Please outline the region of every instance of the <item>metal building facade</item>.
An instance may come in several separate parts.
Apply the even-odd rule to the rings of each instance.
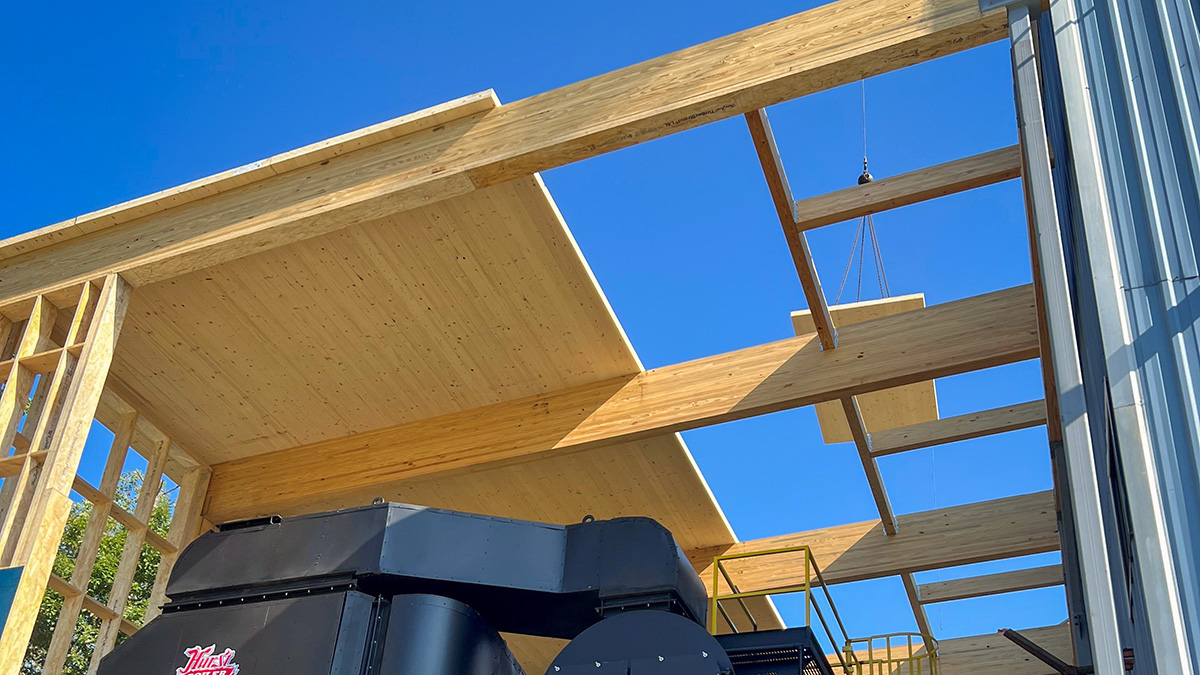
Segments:
[[[1090,485],[1104,532],[1078,531],[1080,539],[1095,537],[1106,542],[1104,556],[1081,546],[1077,560],[1085,578],[1107,573],[1114,601],[1108,607],[1073,607],[1082,636],[1090,632],[1087,625],[1114,619],[1120,644],[1113,646],[1099,633],[1090,634],[1098,666],[1107,660],[1099,650],[1131,649],[1135,672],[1200,673],[1200,456],[1200,279],[1196,252],[1200,229],[1200,102],[1197,71],[1200,43],[1196,0],[1055,0],[1041,22],[1048,127],[1055,150],[1061,234],[1091,445],[1087,461],[1097,475]],[[1079,464],[1079,447],[1065,450]],[[1059,391],[1064,399],[1079,392]]]

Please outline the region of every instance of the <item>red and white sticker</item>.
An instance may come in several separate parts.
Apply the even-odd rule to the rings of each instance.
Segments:
[[[234,649],[227,649],[217,655],[215,644],[207,647],[196,646],[186,649],[184,653],[188,660],[186,665],[176,669],[176,675],[237,675],[240,667],[234,662],[235,654]]]

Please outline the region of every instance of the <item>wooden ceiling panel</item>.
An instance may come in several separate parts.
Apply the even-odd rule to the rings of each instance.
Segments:
[[[640,371],[640,366],[539,178],[534,176],[248,257],[136,290],[114,371],[204,462],[215,463],[540,393]]]
[[[934,380],[929,380],[860,395],[857,398],[864,424],[869,433],[935,420],[939,417]],[[835,326],[842,327],[926,307],[923,293],[909,295],[830,306],[829,310]],[[852,442],[853,438],[841,402],[836,400],[816,404],[815,408],[824,442],[828,444]],[[797,336],[816,332],[811,310],[800,310],[791,313],[794,331]]]

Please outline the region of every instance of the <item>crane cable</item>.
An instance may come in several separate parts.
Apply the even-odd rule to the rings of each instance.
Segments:
[[[856,257],[858,262],[855,302],[862,301],[862,281],[865,256],[869,245],[873,261],[873,265],[881,298],[891,297],[878,238],[872,215],[868,214],[859,218],[847,265],[834,304],[839,304]],[[864,185],[874,180],[868,169],[867,146],[867,116],[865,80],[861,80],[862,120],[863,173],[858,177],[858,185]]]
[[[859,260],[855,302],[861,301],[863,263],[869,239],[874,266],[881,298],[891,297],[875,225],[871,215],[867,214],[859,219],[848,262],[834,304],[839,303],[856,256]],[[867,145],[867,121],[866,88],[865,79],[861,81],[863,170],[857,181],[860,186],[875,181],[869,171]],[[936,448],[931,448],[930,461],[931,495],[933,502],[933,508],[937,508],[938,498],[937,491]],[[939,632],[944,629],[943,614],[939,606],[937,614],[937,619]],[[941,581],[942,575],[940,569],[937,574],[937,579]]]

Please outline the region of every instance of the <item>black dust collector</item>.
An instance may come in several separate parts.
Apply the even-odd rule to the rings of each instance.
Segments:
[[[500,633],[571,639],[549,668],[546,675],[833,675],[810,630],[803,628],[714,637],[705,630],[706,590],[670,533],[653,519],[627,518],[559,526],[396,504],[381,505],[285,519],[273,518],[229,524],[202,536],[181,553],[169,581],[164,611],[102,660],[100,675],[525,675]]]

